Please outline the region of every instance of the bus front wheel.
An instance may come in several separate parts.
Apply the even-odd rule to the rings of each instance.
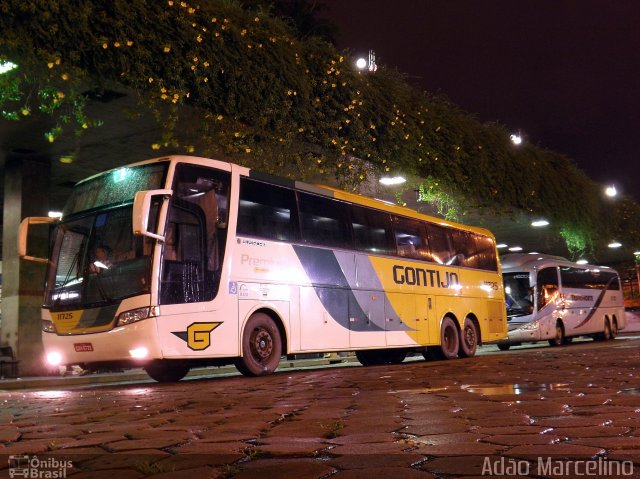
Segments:
[[[259,376],[273,373],[278,366],[282,352],[282,341],[279,330],[274,320],[266,314],[262,313],[256,313],[249,318],[245,327],[242,342],[242,356],[236,360],[235,365],[238,370],[245,376]]]
[[[562,323],[559,320],[556,324],[555,333],[555,337],[549,340],[550,346],[560,346],[566,343],[565,334],[564,328]]]
[[[437,359],[452,359],[457,357],[459,352],[460,342],[458,330],[454,320],[449,317],[445,317],[442,322],[441,329],[441,343],[439,347],[429,347],[428,350],[431,356],[435,357]]]
[[[155,360],[145,366],[144,369],[149,376],[156,381],[161,382],[175,382],[179,381],[186,376],[190,368],[187,362],[176,360]]]

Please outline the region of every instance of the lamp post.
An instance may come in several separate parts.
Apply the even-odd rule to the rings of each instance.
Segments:
[[[373,50],[369,50],[368,59],[362,57],[356,60],[356,67],[360,70],[367,70],[371,73],[374,73],[377,69],[377,65],[375,59],[375,54]]]

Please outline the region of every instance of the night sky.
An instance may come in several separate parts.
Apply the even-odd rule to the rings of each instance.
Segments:
[[[615,184],[619,192],[640,199],[640,1],[629,0],[320,0],[329,10],[323,15],[331,18],[339,27],[338,48],[349,50],[354,56],[365,56],[369,49],[374,50],[377,62],[407,74],[409,82],[423,89],[444,94],[453,102],[482,121],[498,121],[514,131],[520,130],[528,142],[566,154],[593,179],[604,184]]]

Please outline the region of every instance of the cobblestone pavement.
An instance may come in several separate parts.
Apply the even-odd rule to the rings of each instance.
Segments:
[[[287,371],[261,378],[228,377],[176,383],[97,387],[81,389],[0,392],[0,477],[23,472],[14,462],[29,455],[29,466],[47,477],[59,470],[73,478],[272,478],[301,479],[412,478],[492,476],[571,477],[640,477],[640,338],[624,338],[609,342],[581,342],[558,348],[545,347],[525,348],[456,361],[409,361],[400,365]],[[13,468],[9,468],[8,456],[13,456]]]

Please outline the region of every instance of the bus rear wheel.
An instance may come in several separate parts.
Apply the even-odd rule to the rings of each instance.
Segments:
[[[175,382],[179,381],[186,376],[190,368],[187,362],[176,360],[155,360],[145,366],[144,369],[149,376],[156,381],[164,383],[165,382]]]
[[[392,364],[399,364],[403,362],[407,355],[407,351],[403,349],[380,349],[376,350],[359,350],[355,352],[357,360],[364,366]]]
[[[615,318],[612,320],[611,327],[611,339],[615,339],[618,333],[618,326],[617,321]]]
[[[478,345],[479,339],[478,329],[477,328],[474,321],[467,317],[464,322],[462,333],[460,336],[460,344],[459,353],[460,357],[473,357],[476,353]]]
[[[380,350],[359,350],[355,352],[356,357],[360,363],[364,366],[369,366],[380,365],[384,364],[384,360]]]
[[[594,339],[597,341],[607,341],[613,338],[612,330],[610,324],[609,319],[605,319],[602,333],[598,333],[594,335]]]
[[[258,376],[270,374],[274,372],[278,365],[282,354],[282,341],[279,330],[274,320],[266,314],[262,313],[255,313],[249,319],[245,327],[242,342],[242,356],[236,360],[235,365],[238,370],[245,376]]]

